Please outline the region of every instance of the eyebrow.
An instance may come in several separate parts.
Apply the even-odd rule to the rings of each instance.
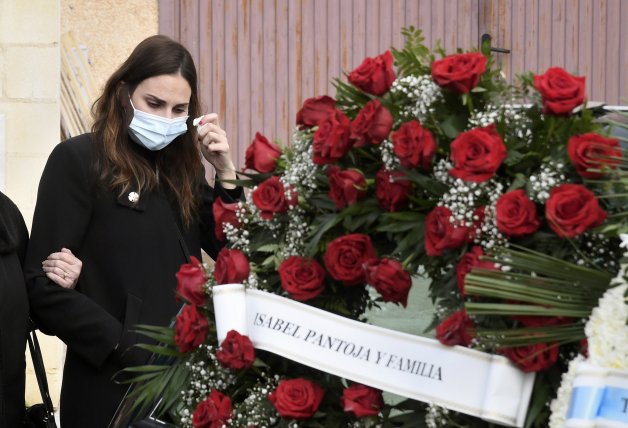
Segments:
[[[152,98],[155,101],[162,104],[166,104],[166,101],[161,99],[153,94],[148,93],[144,95],[148,98]],[[188,107],[189,105],[189,103],[179,103],[181,104],[176,104],[175,107]]]

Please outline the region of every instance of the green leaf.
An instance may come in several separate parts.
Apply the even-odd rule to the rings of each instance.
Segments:
[[[416,184],[421,188],[430,193],[436,196],[442,196],[447,189],[447,186],[443,183],[421,173],[415,170],[403,169],[402,170],[405,176],[412,182]]]
[[[465,128],[466,124],[466,120],[463,116],[457,115],[448,115],[441,123],[441,128],[443,132],[448,138],[453,139],[457,137]]]
[[[507,191],[511,191],[525,187],[528,182],[528,178],[522,174],[521,173],[517,173],[514,179],[509,187]]]
[[[308,254],[313,254],[323,234],[338,224],[339,224],[342,219],[343,218],[335,213],[331,213],[329,214],[325,214],[317,218],[317,225],[313,226],[309,241],[304,251]]]
[[[263,245],[257,248],[256,249],[257,252],[269,253],[273,253],[277,251],[279,249],[279,245],[275,244],[265,244],[267,245]]]
[[[167,356],[178,357],[182,354],[177,350],[163,346],[157,345],[152,345],[140,343],[133,346],[143,349],[155,354],[163,356]]]

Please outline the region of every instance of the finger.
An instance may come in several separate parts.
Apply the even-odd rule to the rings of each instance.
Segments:
[[[57,266],[47,266],[42,268],[44,272],[54,274],[63,279],[64,280],[72,282],[78,277],[77,272],[67,269],[62,268]]]
[[[227,143],[223,142],[219,142],[211,144],[207,147],[207,150],[213,153],[225,153],[229,151],[229,146]]]
[[[209,132],[204,140],[204,142],[211,143],[215,143],[224,142],[226,139],[224,135],[216,132]]]
[[[210,134],[215,134],[223,136],[223,137],[226,136],[226,132],[223,129],[216,125],[210,123],[202,127],[198,134],[201,139],[205,137]]]
[[[210,113],[205,115],[204,115],[200,122],[201,127],[202,126],[208,123],[212,123],[218,126],[219,126],[218,115],[217,113]]]
[[[223,136],[226,136],[226,131],[223,129],[218,125],[212,123],[208,123],[205,127],[210,131],[208,132],[213,132]]]
[[[62,248],[61,251],[63,253],[68,254],[74,257],[74,256],[71,250],[66,248]]]
[[[59,259],[55,260],[47,260],[43,262],[42,261],[42,266],[46,266],[52,268],[59,268],[65,271],[66,271],[70,268],[71,264],[68,263]]]
[[[71,264],[75,263],[78,259],[70,253],[70,254],[63,252],[54,252],[56,253],[51,253],[48,257],[49,260],[55,260],[62,261],[66,263]]]
[[[62,287],[63,288],[72,288],[72,281],[66,280],[59,276],[54,273],[46,273],[46,276],[56,284]]]

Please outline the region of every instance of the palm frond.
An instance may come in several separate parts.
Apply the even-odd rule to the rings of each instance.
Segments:
[[[469,301],[464,304],[469,315],[482,316],[521,317],[561,317],[574,318],[573,322],[567,320],[558,324],[529,328],[477,329],[477,340],[483,344],[497,347],[518,346],[535,343],[576,341],[584,337],[584,324],[581,320],[588,317],[602,295],[609,288],[612,277],[612,273],[576,264],[527,249],[513,246],[496,252],[492,257],[483,257],[482,260],[491,261],[507,268],[499,270],[474,269],[465,277],[465,292],[470,295],[483,297],[490,301]]]

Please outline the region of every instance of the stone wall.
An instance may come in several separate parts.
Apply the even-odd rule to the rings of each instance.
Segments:
[[[102,89],[108,77],[128,56],[136,45],[145,38],[158,33],[158,0],[61,0],[61,33],[72,31],[77,42],[86,48],[92,73],[97,89]]]

